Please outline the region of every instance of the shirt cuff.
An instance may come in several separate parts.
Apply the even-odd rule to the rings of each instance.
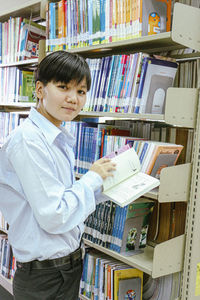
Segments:
[[[92,188],[94,192],[100,188],[103,184],[103,180],[101,176],[97,173],[93,171],[88,171],[87,173],[82,176],[80,180],[84,182]]]

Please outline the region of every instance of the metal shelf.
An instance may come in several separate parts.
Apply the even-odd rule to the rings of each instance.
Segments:
[[[155,246],[155,248],[148,246],[145,248],[143,253],[130,256],[124,256],[120,254],[108,249],[93,243],[85,239],[84,238],[84,243],[89,246],[98,250],[118,260],[123,262],[144,272],[150,275],[155,278],[177,272],[181,271],[183,267],[184,245],[185,240],[185,236],[181,234],[181,236],[174,238],[162,243]],[[163,256],[166,252],[167,254],[163,260]]]
[[[83,295],[79,294],[79,298],[82,300],[90,300],[90,299]]]
[[[13,62],[5,64],[0,64],[0,68],[8,67],[17,66],[31,65],[36,64],[38,63],[38,59],[36,57],[35,59],[23,60],[24,61]]]
[[[11,16],[14,17],[23,17],[30,18],[30,17],[32,13],[32,18],[34,18],[40,16],[41,19],[45,19],[45,5],[47,1],[48,0],[26,0],[28,1],[23,0],[20,0],[16,1],[12,1],[12,5],[10,1],[4,1],[4,3],[1,7],[0,17],[0,21],[3,22],[7,21]]]
[[[1,274],[0,275],[0,285],[11,294],[13,295],[13,291],[12,282],[11,280],[6,278]]]

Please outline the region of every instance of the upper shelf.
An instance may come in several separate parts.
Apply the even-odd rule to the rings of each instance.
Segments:
[[[0,20],[2,22],[6,21],[11,17],[24,17],[29,18],[32,14],[32,18],[40,17],[41,19],[45,19],[45,6],[47,2],[47,0],[21,0],[15,1],[7,0],[6,2],[5,0],[3,5],[1,5]]]
[[[35,65],[38,64],[38,58],[34,58],[34,59],[25,60],[16,62],[13,62],[5,64],[0,64],[0,68],[3,67],[1,68],[6,67],[21,66],[31,65]]]
[[[141,51],[150,53],[154,53],[162,51],[178,49],[187,48],[185,47],[191,48],[197,51],[200,51],[200,40],[199,36],[200,28],[200,9],[179,3],[175,3],[174,10],[172,27],[172,31],[149,36],[145,36],[128,40],[123,40],[115,42],[97,45],[95,45],[79,48],[69,49],[66,51],[73,53],[78,53],[86,57],[95,57],[104,56],[123,53],[131,53]]]

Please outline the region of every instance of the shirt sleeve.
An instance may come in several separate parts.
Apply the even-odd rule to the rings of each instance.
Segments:
[[[57,168],[50,154],[42,141],[28,141],[23,139],[20,143],[20,146],[17,145],[8,155],[9,160],[15,171],[18,177],[24,192],[26,198],[33,211],[34,216],[42,229],[52,234],[61,234],[69,231],[84,221],[95,209],[95,198],[94,194],[95,190],[99,189],[102,183],[99,177],[90,172],[85,175],[79,180],[74,183],[70,188],[66,188],[62,182],[58,179]]]

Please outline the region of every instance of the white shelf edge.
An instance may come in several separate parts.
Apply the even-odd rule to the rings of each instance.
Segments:
[[[34,102],[29,102],[31,103],[27,102],[19,102],[13,103],[15,102],[11,103],[1,103],[0,101],[0,107],[17,107],[22,108],[20,107],[24,108],[23,107],[31,108],[29,107],[33,107],[37,104]]]
[[[0,64],[0,68],[15,66],[26,65],[33,64],[37,64],[38,62],[38,58],[34,59],[26,60],[16,62],[12,62],[4,64]]]
[[[160,244],[156,245],[155,248],[150,246],[146,246],[143,253],[130,256],[125,256],[103,247],[95,244],[90,241],[83,239],[85,244],[102,252],[110,256],[131,266],[134,267],[155,278],[177,272],[181,271],[183,267],[184,248],[185,240],[185,234],[180,236],[176,237]],[[163,260],[163,256],[166,252],[167,254]]]
[[[11,280],[6,278],[1,274],[0,275],[0,285],[12,295],[13,295],[12,281]]]
[[[163,122],[164,120],[164,115],[158,114],[145,114],[127,113],[121,113],[103,112],[91,112],[83,111],[79,113],[80,116],[93,117],[107,117],[115,119],[132,119],[149,120],[154,120]]]
[[[148,246],[145,248],[143,253],[134,255],[132,256],[124,256],[118,253],[98,245],[93,243],[92,242],[85,239],[83,239],[85,244],[102,252],[114,258],[140,270],[150,275],[152,275],[153,259],[153,248],[149,246]]]
[[[79,298],[82,300],[91,300],[85,296],[81,294],[79,294]]]

